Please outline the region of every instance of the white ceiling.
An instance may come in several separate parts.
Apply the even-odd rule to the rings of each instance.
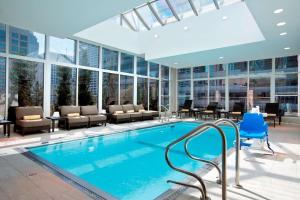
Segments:
[[[146,0],[0,0],[0,22],[28,29],[34,31],[62,37],[69,37],[78,32],[94,25],[116,15],[146,2]]]
[[[182,67],[209,64],[224,63],[248,60],[300,54],[300,11],[300,0],[245,0],[244,8],[234,5],[205,14],[190,18],[149,31],[137,33],[107,22],[101,23],[109,18],[136,6],[143,4],[147,0],[137,0],[133,1],[115,0],[106,1],[102,0],[31,0],[0,0],[0,22],[47,34],[62,37],[69,37],[74,36],[137,54],[145,54],[146,58],[159,63],[175,67]],[[273,11],[279,8],[284,8],[283,13],[275,15]],[[286,25],[282,27],[277,27],[276,22],[285,21]],[[220,18],[224,15],[229,16],[228,20],[221,22]],[[189,31],[183,31],[183,26],[189,26]],[[279,36],[280,32],[288,32],[286,36]],[[154,34],[158,34],[159,38],[153,38]],[[289,50],[283,50],[287,46],[292,48]],[[221,55],[224,59],[218,59]]]

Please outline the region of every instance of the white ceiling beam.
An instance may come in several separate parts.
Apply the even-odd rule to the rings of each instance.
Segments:
[[[137,16],[142,23],[146,28],[148,30],[150,30],[150,27],[149,26],[144,20],[137,10],[134,8],[133,11]]]
[[[192,0],[188,0],[189,3],[196,17],[197,15],[198,17],[198,13],[196,8]]]
[[[165,0],[165,1],[167,4],[173,15],[177,20],[178,21],[180,21],[180,19],[174,8],[171,4],[169,0]]]
[[[161,19],[158,15],[157,13],[151,4],[151,3],[148,2],[147,4],[150,10],[153,14],[157,20],[161,25],[162,26],[164,26],[165,25]]]

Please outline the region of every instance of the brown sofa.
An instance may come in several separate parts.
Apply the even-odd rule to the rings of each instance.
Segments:
[[[133,104],[125,104],[127,105],[122,105],[122,106],[124,113],[126,113],[130,115],[130,119],[131,121],[135,121],[142,120],[143,118],[143,116],[141,112],[135,111],[134,106]]]
[[[158,117],[159,116],[159,112],[158,111],[154,111],[148,110],[150,111],[145,110],[142,104],[138,105],[135,105],[134,108],[135,112],[139,112],[143,114],[142,115],[143,120],[152,119],[155,117]]]
[[[123,111],[123,107],[120,105],[109,105],[109,109],[108,110],[109,112],[110,122],[114,122],[116,123],[123,122],[127,122],[131,120],[130,115],[131,114],[126,113]]]
[[[61,106],[60,109],[60,116],[66,118],[66,129],[69,130],[74,127],[89,127],[89,117],[85,116],[81,116],[80,113],[80,107],[78,106]]]
[[[43,111],[42,107],[38,106],[30,106],[26,107],[17,107],[16,110],[16,120],[14,128],[14,130],[16,133],[19,129],[22,135],[24,135],[26,131],[27,132],[37,131],[46,130],[50,133],[50,127],[51,121],[43,118]]]
[[[88,117],[89,121],[89,127],[94,126],[92,125],[97,125],[101,123],[101,124],[106,126],[106,122],[107,118],[106,115],[99,114],[98,109],[96,105],[90,105],[88,106],[82,106],[80,107],[81,111],[81,115],[84,116]]]

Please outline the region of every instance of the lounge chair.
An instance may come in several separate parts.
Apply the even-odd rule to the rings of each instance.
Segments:
[[[267,113],[266,119],[268,119],[273,120],[273,124],[275,128],[276,118],[280,119],[278,120],[279,122],[279,126],[281,123],[281,113],[279,107],[279,103],[266,103],[265,109],[265,113]]]
[[[109,105],[109,109],[108,107],[109,112],[108,114],[110,122],[120,123],[121,122],[129,122],[131,120],[130,115],[129,113],[125,113],[123,110],[123,107],[120,105]]]
[[[217,109],[218,103],[216,102],[213,102],[209,103],[209,104],[206,109],[200,112],[199,113],[199,114],[202,120],[203,115],[205,118],[205,120],[207,116],[213,116],[213,119],[215,119],[215,117],[217,114]]]
[[[43,111],[42,107],[38,106],[31,106],[27,107],[17,107],[15,108],[16,114],[16,120],[14,128],[14,129],[16,133],[19,129],[22,135],[23,135],[27,132],[37,131],[46,130],[50,133],[50,128],[51,120],[50,120],[43,118]]]
[[[243,141],[243,139],[257,139],[266,141],[268,147],[272,152],[274,155],[274,151],[271,148],[269,143],[268,134],[268,127],[267,123],[265,123],[263,116],[261,113],[245,113],[243,117],[243,121],[240,122],[240,128],[241,146],[249,146],[248,144]]]
[[[141,112],[136,112],[134,108],[134,105],[132,104],[125,104],[127,105],[122,105],[122,106],[124,113],[126,113],[130,115],[131,122],[132,121],[138,121],[143,119],[143,116]]]
[[[89,117],[80,115],[80,107],[76,106],[61,106],[60,109],[60,116],[66,118],[66,129],[69,130],[74,127],[89,127]]]
[[[231,117],[237,120],[238,122],[240,117],[241,118],[242,118],[244,113],[245,108],[245,104],[242,102],[235,102],[233,108],[233,110],[231,111],[229,111],[228,115],[229,119]]]
[[[96,105],[91,105],[87,106],[81,106],[80,108],[82,117],[83,116],[84,116],[88,117],[89,121],[89,127],[94,126],[92,125],[97,125],[101,123],[102,125],[106,126],[106,122],[107,118],[106,115],[100,114],[99,115],[98,109]]]
[[[182,108],[179,109],[178,114],[179,117],[182,118],[182,114],[186,114],[184,115],[188,114],[190,117],[191,111],[191,109],[193,100],[185,100],[184,105],[183,104]]]

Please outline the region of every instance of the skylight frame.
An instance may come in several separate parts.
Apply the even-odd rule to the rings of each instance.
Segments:
[[[151,30],[151,29],[159,26],[163,26],[170,23],[177,22],[190,17],[194,16],[198,16],[202,13],[220,9],[221,7],[244,1],[245,0],[153,0],[120,14],[120,26],[126,26],[132,30],[137,32],[140,31]],[[187,9],[187,5],[189,5],[189,9]]]

